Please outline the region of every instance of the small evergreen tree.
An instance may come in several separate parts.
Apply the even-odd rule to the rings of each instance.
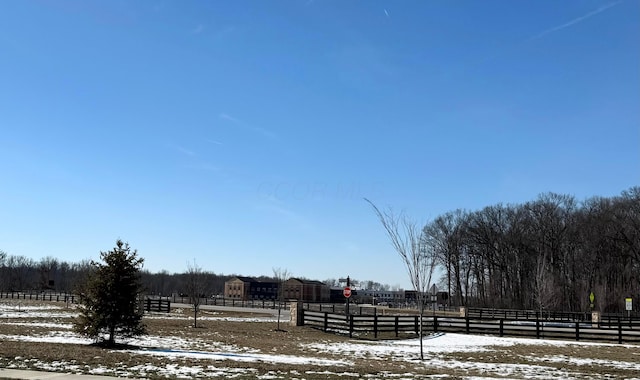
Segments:
[[[126,338],[146,334],[146,328],[142,322],[142,312],[139,307],[138,297],[142,289],[140,277],[140,271],[144,260],[138,257],[136,250],[132,251],[127,243],[117,240],[115,249],[107,252],[99,252],[103,263],[92,262],[92,270],[83,287],[81,300],[80,315],[75,322],[75,330],[82,335],[90,337],[110,347],[115,345],[116,336]]]

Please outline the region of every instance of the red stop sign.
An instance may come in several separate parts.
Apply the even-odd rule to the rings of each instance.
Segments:
[[[349,298],[351,295],[351,288],[349,287],[345,287],[343,291],[343,293],[344,297]]]

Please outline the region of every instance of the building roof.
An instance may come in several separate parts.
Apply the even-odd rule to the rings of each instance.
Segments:
[[[258,282],[257,280],[251,277],[240,276],[236,276],[227,281],[232,281],[237,279],[243,282]]]
[[[298,278],[290,278],[290,279],[286,281],[295,281],[299,282],[303,284],[312,285],[321,285],[325,286],[327,285],[323,282],[314,280],[310,280]]]

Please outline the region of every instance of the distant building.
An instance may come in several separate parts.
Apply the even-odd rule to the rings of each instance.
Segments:
[[[283,283],[283,293],[284,299],[292,299],[310,302],[329,302],[330,298],[330,288],[325,283],[318,281],[295,278],[291,278]]]
[[[358,290],[357,295],[358,302],[364,303],[377,304],[400,304],[405,302],[405,291],[395,291],[387,290],[389,291],[379,290]]]
[[[224,297],[241,300],[273,300],[277,298],[278,292],[278,282],[260,281],[250,277],[236,276],[225,282],[224,291]]]
[[[276,300],[278,296],[278,283],[271,281],[258,281],[250,284],[250,289],[249,293],[250,299],[269,300]]]

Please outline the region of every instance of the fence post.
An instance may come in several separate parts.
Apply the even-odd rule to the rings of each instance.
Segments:
[[[502,337],[504,336],[504,320],[502,319],[500,319],[499,324],[499,336]]]
[[[434,314],[433,321],[433,329],[434,333],[437,333],[438,331],[438,317],[435,315]]]
[[[374,314],[373,326],[374,334],[374,338],[377,338],[378,333],[377,329],[378,325],[378,318],[377,314]]]
[[[295,326],[304,326],[304,311],[303,306],[301,301],[296,301],[289,302],[290,312],[290,325]]]
[[[348,316],[349,320],[349,338],[352,338],[352,336],[354,328],[354,317],[352,314]]]
[[[395,316],[395,327],[394,325],[395,333],[395,334],[396,339],[399,335],[399,316]]]
[[[536,319],[536,338],[539,339],[540,337],[540,321],[537,317]]]
[[[579,322],[575,322],[576,336],[576,341],[579,341]]]
[[[465,320],[466,333],[469,334],[470,330],[470,326],[469,317],[466,317]]]
[[[324,313],[324,314],[323,331],[326,332],[328,327],[328,313]]]
[[[596,311],[593,311],[591,314],[591,326],[594,327],[600,328],[601,315],[600,312]]]
[[[418,316],[415,316],[414,319],[414,327],[415,333],[418,337],[419,335],[419,329]]]
[[[618,319],[618,343],[621,344],[622,344],[622,322],[619,316]]]

